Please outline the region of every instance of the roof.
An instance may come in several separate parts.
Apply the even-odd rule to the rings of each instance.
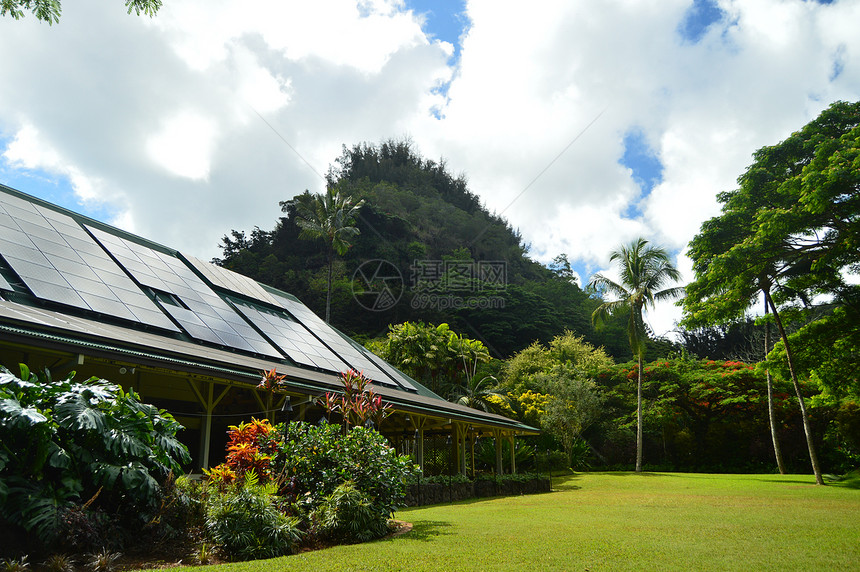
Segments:
[[[240,384],[257,385],[261,371],[274,369],[287,376],[288,388],[314,395],[340,388],[339,373],[351,368],[372,378],[375,391],[399,410],[535,434],[536,429],[506,418],[448,402],[323,321],[295,297],[231,271],[0,185],[0,337],[10,342],[106,357],[134,358],[138,362],[182,372],[208,374]]]

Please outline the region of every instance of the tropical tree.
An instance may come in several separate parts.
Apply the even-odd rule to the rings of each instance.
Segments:
[[[507,397],[504,392],[496,387],[497,381],[494,376],[474,377],[468,378],[465,384],[456,386],[453,391],[451,400],[461,405],[489,412],[500,412],[503,404],[507,403]]]
[[[376,340],[368,344],[369,349],[417,380],[429,386],[432,391],[441,393],[444,379],[449,378],[459,364],[453,361],[448,346],[452,336],[456,336],[446,323],[436,325],[419,322],[406,322],[390,326],[388,334],[383,340]]]
[[[684,292],[682,287],[664,287],[681,279],[680,273],[671,263],[667,251],[660,247],[648,246],[648,241],[639,237],[628,245],[624,245],[610,254],[610,263],[617,263],[621,281],[616,282],[599,273],[592,276],[589,286],[601,294],[613,296],[618,300],[602,303],[592,314],[592,322],[597,326],[605,324],[612,315],[624,314],[628,316],[627,332],[630,345],[638,363],[637,390],[637,438],[636,471],[642,472],[643,431],[642,412],[642,367],[648,331],[643,313],[657,302],[677,298]]]
[[[594,382],[575,375],[570,369],[562,366],[556,368],[552,373],[539,375],[540,381],[545,387],[545,392],[548,397],[540,422],[543,429],[556,438],[563,446],[569,462],[573,461],[572,455],[575,444],[585,430],[599,419],[602,409],[603,398]]]
[[[280,205],[283,212],[288,213],[291,208],[295,209],[296,223],[301,230],[299,237],[310,240],[321,240],[325,242],[328,268],[325,322],[330,322],[331,295],[333,266],[335,254],[343,256],[352,245],[350,240],[361,232],[354,224],[359,211],[364,203],[363,199],[353,204],[351,197],[341,194],[336,187],[329,186],[325,194],[311,194],[307,192],[289,201],[282,201]]]
[[[23,17],[25,9],[34,14],[36,18],[51,25],[58,22],[61,14],[61,2],[57,0],[0,0],[0,16],[8,15],[17,20]],[[162,0],[124,0],[129,14],[133,11],[139,16],[142,12],[149,16],[154,16],[162,6]]]
[[[860,103],[836,102],[817,118],[779,144],[759,149],[753,156],[755,161],[739,179],[739,189],[717,196],[723,205],[721,215],[705,222],[699,234],[691,241],[689,255],[694,263],[695,281],[688,286],[684,304],[686,325],[722,323],[743,319],[748,308],[762,295],[780,335],[785,365],[797,395],[812,468],[820,485],[823,481],[800,383],[794,348],[789,339],[783,314],[798,315],[798,310],[810,307],[816,296],[826,295],[834,307],[858,308],[858,287],[847,282],[846,276],[857,271],[860,261],[859,237],[856,223],[860,207]],[[827,336],[843,339],[856,336],[856,321],[833,320]]]
[[[529,391],[543,391],[544,387],[539,379],[541,375],[547,375],[561,367],[574,371],[580,376],[587,377],[594,371],[611,366],[613,361],[603,348],[598,348],[586,341],[583,336],[578,336],[569,330],[565,330],[562,334],[556,336],[546,345],[536,342],[511,357],[506,363],[503,373],[502,386],[516,395]]]

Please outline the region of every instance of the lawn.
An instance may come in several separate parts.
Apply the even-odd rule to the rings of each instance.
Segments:
[[[405,535],[361,545],[343,546],[272,560],[206,567],[207,572],[237,572],[347,570],[688,570],[860,570],[860,489],[837,486],[816,487],[812,476],[676,474],[588,473],[555,479],[553,493],[483,500],[401,510],[396,517],[414,524],[414,529]]]

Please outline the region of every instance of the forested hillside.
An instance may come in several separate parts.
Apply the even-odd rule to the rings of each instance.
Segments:
[[[406,141],[390,141],[377,145],[361,144],[344,150],[327,175],[328,185],[364,204],[355,225],[361,230],[345,256],[336,258],[332,294],[331,324],[362,340],[386,334],[389,325],[407,321],[446,322],[460,332],[483,341],[495,357],[506,357],[536,341],[546,342],[566,329],[576,333],[620,360],[630,359],[630,351],[622,322],[595,332],[589,318],[599,301],[591,297],[575,282],[563,252],[549,268],[532,260],[522,236],[501,217],[489,212],[469,189],[465,177],[451,175],[446,164],[421,158]],[[327,260],[323,242],[300,239],[290,190],[285,190],[282,215],[272,230],[234,230],[222,240],[223,257],[216,263],[296,295],[322,316],[325,304]],[[378,294],[389,288],[392,299]],[[378,269],[377,281],[369,280]]]

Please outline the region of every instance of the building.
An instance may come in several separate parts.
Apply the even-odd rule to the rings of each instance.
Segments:
[[[0,363],[16,373],[17,363],[25,363],[33,370],[48,368],[56,379],[72,371],[85,378],[97,376],[136,390],[144,400],[172,413],[187,428],[180,436],[192,452],[196,468],[206,468],[223,458],[227,427],[252,417],[317,421],[323,414],[315,399],[340,388],[339,373],[353,368],[373,379],[373,390],[392,406],[393,413],[379,429],[401,453],[411,453],[428,474],[440,471],[438,458],[451,459],[456,470],[466,474],[466,451],[479,438],[494,438],[497,472],[516,471],[515,462],[502,468],[502,446],[513,448],[516,435],[536,434],[537,430],[510,419],[447,402],[323,321],[296,298],[238,274],[0,185]],[[286,392],[273,395],[257,388],[264,372],[274,369],[286,376]]]

